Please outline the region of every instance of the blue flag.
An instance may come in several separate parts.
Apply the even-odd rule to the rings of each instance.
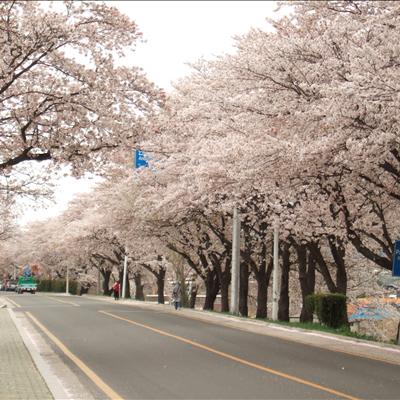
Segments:
[[[393,256],[392,275],[393,276],[395,276],[400,277],[400,240],[396,240],[395,242]]]
[[[148,162],[148,158],[143,152],[139,150],[135,150],[135,168],[147,167],[149,166]]]

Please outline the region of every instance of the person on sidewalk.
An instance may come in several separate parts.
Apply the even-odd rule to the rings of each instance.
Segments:
[[[120,282],[118,281],[116,281],[112,287],[113,292],[114,296],[114,299],[117,300],[119,299],[120,291]]]
[[[174,284],[172,294],[172,298],[175,309],[176,310],[180,309],[181,307],[181,286],[179,281],[176,281]]]

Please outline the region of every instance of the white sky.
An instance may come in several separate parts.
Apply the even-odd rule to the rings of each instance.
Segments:
[[[170,89],[170,82],[189,73],[189,67],[184,63],[195,61],[203,56],[207,58],[232,50],[233,36],[245,34],[252,26],[267,29],[268,25],[264,18],[273,16],[277,5],[275,1],[111,1],[106,3],[114,6],[137,22],[146,42],[138,46],[134,62],[144,68],[150,79],[166,90]]]
[[[135,21],[143,35],[144,43],[140,43],[132,59],[133,64],[142,67],[147,74],[149,79],[167,91],[171,89],[171,82],[188,74],[190,70],[186,63],[195,61],[201,57],[210,58],[216,55],[233,51],[234,36],[244,34],[252,27],[269,30],[265,17],[275,17],[278,13],[273,12],[277,7],[276,1],[105,1],[115,7]],[[66,208],[68,203],[76,193],[85,191],[89,189],[93,181],[66,178],[59,182],[59,188],[56,193],[56,204],[46,209],[33,211],[28,208],[20,219],[21,224],[54,216]]]

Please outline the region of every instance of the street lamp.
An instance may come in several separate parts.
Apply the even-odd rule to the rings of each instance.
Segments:
[[[231,301],[230,308],[232,314],[237,315],[239,314],[239,303],[240,263],[240,223],[239,214],[235,206],[233,214],[233,218],[232,249],[232,263],[231,272],[232,276],[231,285]]]
[[[274,232],[273,263],[273,286],[272,301],[273,299],[272,308],[272,320],[278,320],[278,309],[280,293],[280,284],[281,276],[279,266],[279,229],[277,224],[274,228]]]

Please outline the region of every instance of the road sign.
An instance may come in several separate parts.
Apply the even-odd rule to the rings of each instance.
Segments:
[[[29,265],[25,265],[25,267],[23,269],[23,275],[26,277],[30,277],[32,275],[30,266]]]
[[[139,150],[135,150],[135,168],[148,167],[148,158],[143,152]]]
[[[395,242],[393,256],[392,275],[392,276],[396,276],[400,277],[400,240],[396,240]]]

